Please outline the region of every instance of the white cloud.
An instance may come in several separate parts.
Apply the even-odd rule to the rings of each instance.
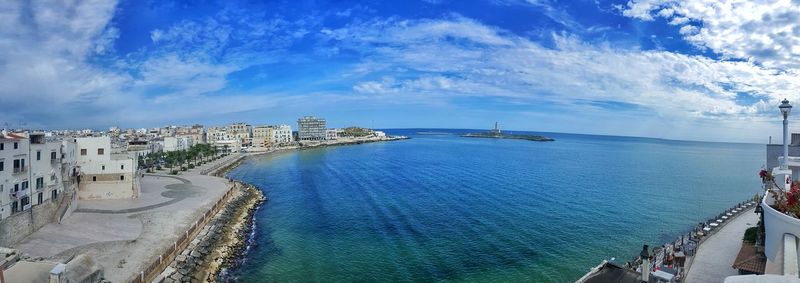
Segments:
[[[800,20],[800,5],[794,0],[766,0],[750,1],[728,0],[631,0],[623,10],[623,15],[643,20],[653,20],[656,16],[668,20],[671,25],[683,25],[691,20],[703,23],[697,31],[683,26],[680,31],[688,41],[702,48],[708,48],[729,58],[737,58],[753,60],[768,67],[787,69],[795,69],[800,68]],[[673,11],[667,14],[665,10]]]
[[[800,87],[800,81],[795,74],[777,71],[740,61],[720,61],[698,56],[692,56],[663,51],[626,50],[583,43],[575,37],[553,34],[556,49],[547,48],[525,38],[463,18],[457,17],[448,20],[396,21],[376,20],[325,32],[322,36],[340,39],[340,47],[365,53],[367,59],[357,68],[363,74],[390,73],[399,68],[411,70],[403,80],[365,80],[353,86],[355,91],[365,93],[389,93],[408,94],[431,93],[444,96],[490,96],[536,103],[553,103],[557,105],[569,105],[576,101],[613,101],[632,105],[669,119],[691,117],[716,120],[726,119],[756,121],[765,120],[765,114],[774,114],[769,105],[775,105],[782,97],[800,98],[791,91]],[[451,26],[445,38],[431,27]],[[422,35],[434,35],[426,38]]]

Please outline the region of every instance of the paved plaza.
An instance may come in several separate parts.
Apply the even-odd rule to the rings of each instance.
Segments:
[[[231,185],[228,180],[212,176],[200,175],[200,171],[235,158],[233,155],[174,176],[159,174],[145,174],[141,179],[141,196],[137,199],[115,200],[80,200],[77,210],[60,224],[56,223],[48,224],[13,247],[30,256],[47,258],[58,261],[67,259],[77,254],[86,253],[105,268],[105,277],[112,282],[123,282],[130,279],[151,262],[157,259],[159,253],[171,245],[223,195]]]

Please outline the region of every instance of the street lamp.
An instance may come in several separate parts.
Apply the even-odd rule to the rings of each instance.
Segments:
[[[642,260],[642,263],[640,267],[641,271],[641,282],[649,282],[650,269],[649,267],[650,263],[649,260],[648,245],[643,245],[642,252],[641,250],[640,256]]]
[[[787,164],[788,160],[788,116],[790,112],[792,107],[787,99],[784,99],[779,107],[780,110],[783,116],[783,148],[784,150],[783,155],[783,159],[780,165],[783,170],[789,169]]]

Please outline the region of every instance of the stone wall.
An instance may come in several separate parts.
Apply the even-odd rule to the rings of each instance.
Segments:
[[[0,221],[0,246],[12,247],[18,242],[47,224],[53,222],[56,217],[58,206],[61,201],[67,194],[61,193],[55,201],[47,201],[39,205],[33,206],[30,210],[17,213],[7,218]]]

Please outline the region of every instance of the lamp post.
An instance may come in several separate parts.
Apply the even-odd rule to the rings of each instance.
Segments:
[[[642,263],[640,267],[641,271],[641,282],[649,282],[650,264],[649,260],[648,245],[643,245],[642,252],[641,250],[640,256],[642,260]]]
[[[780,110],[783,116],[783,159],[780,165],[783,170],[789,169],[788,168],[788,116],[790,112],[792,107],[787,99],[784,99],[779,107]]]

